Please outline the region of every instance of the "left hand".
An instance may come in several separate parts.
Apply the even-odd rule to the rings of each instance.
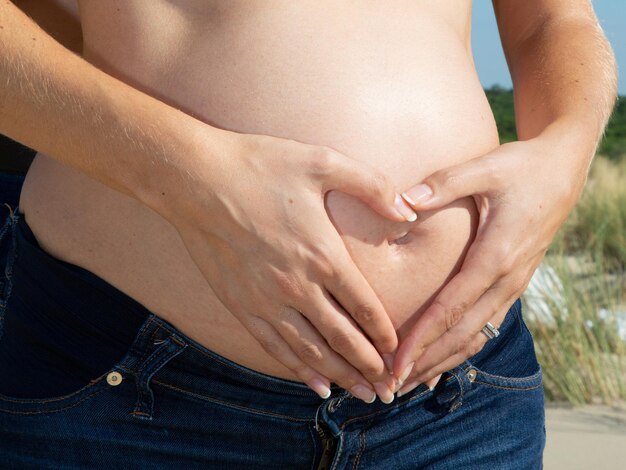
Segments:
[[[557,143],[538,138],[504,144],[489,153],[462,164],[438,171],[404,193],[409,204],[417,211],[431,210],[443,207],[462,197],[473,196],[480,214],[476,236],[459,271],[440,292],[400,344],[394,360],[394,373],[398,378],[414,362],[411,372],[403,381],[400,392],[407,393],[421,383],[434,387],[443,373],[457,366],[480,351],[489,338],[480,331],[489,321],[498,329],[510,307],[526,288],[536,268],[543,258],[556,232],[564,222],[579,197],[586,178],[586,169],[571,155],[567,155]]]

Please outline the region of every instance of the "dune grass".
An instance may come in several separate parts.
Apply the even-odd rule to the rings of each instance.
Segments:
[[[524,296],[526,307],[525,318],[534,338],[537,355],[544,372],[544,385],[547,401],[566,401],[573,404],[602,403],[611,404],[626,398],[626,157],[616,162],[598,157],[593,163],[588,183],[579,203],[555,240],[544,262]]]
[[[598,156],[594,161],[591,168],[589,179],[584,192],[575,209],[557,236],[553,245],[553,251],[572,253],[585,253],[590,255],[595,259],[601,259],[608,264],[607,269],[619,269],[623,270],[626,266],[626,157],[615,162]]]

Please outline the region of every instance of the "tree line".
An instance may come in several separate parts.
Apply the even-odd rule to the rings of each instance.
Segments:
[[[513,91],[497,85],[495,85],[485,90],[488,99],[494,114],[498,127],[501,143],[509,142],[517,140],[517,135],[515,125]],[[617,103],[606,130],[602,141],[598,149],[598,154],[604,155],[613,160],[617,160],[626,157],[626,96],[620,96]]]

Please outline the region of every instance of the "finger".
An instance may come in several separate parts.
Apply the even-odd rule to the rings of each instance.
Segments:
[[[297,308],[326,341],[330,348],[346,360],[350,365],[359,370],[369,383],[373,383],[377,393],[385,403],[390,403],[393,399],[393,391],[395,387],[395,380],[378,352],[351,317],[335,300],[331,294],[313,284],[309,289],[309,295],[306,306]]]
[[[249,317],[245,325],[265,351],[297,375],[299,379],[307,385],[323,399],[330,397],[330,382],[328,378],[318,373],[312,368],[304,363],[293,351],[288,344],[268,322],[258,317]]]
[[[387,176],[362,162],[358,162],[346,156],[331,149],[326,158],[323,187],[323,191],[338,190],[354,196],[360,199],[381,215],[395,221],[415,221],[418,215],[409,207],[398,193]]]
[[[488,321],[497,327],[501,325],[514,302],[522,295],[528,284],[536,267],[543,257],[543,253],[539,253],[528,261],[528,263],[502,279],[479,300],[454,327],[446,332],[441,338],[430,345],[411,369],[411,378],[405,379],[405,384],[417,384],[423,382],[429,384],[428,380],[435,375],[455,367],[465,360],[479,353],[489,339],[482,331]],[[453,344],[445,345],[446,340]]]
[[[368,337],[376,349],[384,359],[388,358],[387,368],[391,368],[391,359],[397,348],[398,344],[397,334],[389,316],[381,302],[361,272],[347,254],[343,260],[337,260],[334,271],[334,275],[324,281],[324,285],[341,306],[345,309]]]
[[[445,333],[437,340],[428,346],[426,350],[416,362],[411,375],[413,379],[426,380],[459,364],[464,360],[475,355],[482,349],[488,338],[481,330],[490,320],[496,328],[501,324],[506,313],[510,307],[507,303],[511,294],[506,292],[504,288],[500,287],[488,291],[467,313],[454,327]],[[462,357],[461,361],[453,366],[449,364],[450,357]],[[448,367],[448,369],[441,369],[441,367]]]
[[[432,390],[435,388],[442,376],[442,372],[435,377],[425,382],[428,387]]]
[[[408,365],[416,361],[428,346],[459,322],[466,312],[496,281],[495,277],[496,273],[492,273],[493,267],[488,264],[484,258],[470,258],[468,252],[468,257],[462,267],[460,272],[456,274],[440,292],[430,306],[418,318],[408,334],[401,343],[396,354],[394,362],[394,373],[397,377],[405,371]]]
[[[403,192],[402,196],[414,210],[430,210],[443,207],[463,197],[481,194],[497,192],[501,186],[498,165],[494,163],[494,157],[490,155],[475,158],[466,162],[437,171],[426,178],[419,184],[412,187]]]
[[[290,307],[284,307],[276,317],[277,321],[274,326],[278,332],[300,359],[315,370],[329,378],[343,388],[350,391],[353,395],[369,403],[375,399],[376,393],[366,379],[342,357],[330,348],[322,336],[300,312]]]
[[[354,322],[349,322],[352,329],[347,331],[347,335],[353,335],[352,331],[356,331],[356,338],[362,342],[362,346],[354,344],[354,340],[347,337],[345,331],[335,331],[328,334],[334,338],[331,345],[333,349],[341,354],[348,362],[359,370],[374,387],[378,395],[384,403],[391,403],[394,398],[394,392],[397,384],[392,372],[393,355],[388,353],[383,354],[382,360],[380,355]],[[324,297],[328,303],[341,313],[342,317],[350,321],[350,317],[335,300],[329,292],[324,292]]]
[[[401,396],[407,393],[421,383],[430,383],[433,376],[449,371],[475,355],[481,350],[489,339],[482,331],[477,333],[469,344],[468,350],[460,351],[430,369],[411,379],[407,380],[407,384],[400,389],[398,396]],[[510,307],[516,299],[510,299],[505,305],[504,309],[490,320],[489,320],[496,328],[500,327]]]

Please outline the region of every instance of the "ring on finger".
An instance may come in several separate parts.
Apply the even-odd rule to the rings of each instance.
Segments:
[[[487,322],[486,326],[482,328],[482,332],[490,339],[492,339],[496,337],[500,334],[499,330],[489,322]]]

